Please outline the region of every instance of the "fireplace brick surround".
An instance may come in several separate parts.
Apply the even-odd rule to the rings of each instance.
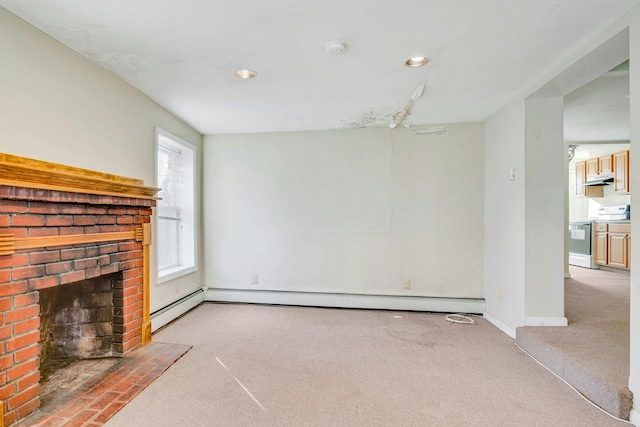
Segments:
[[[0,153],[0,427],[12,425],[37,410],[40,404],[40,319],[39,290],[68,284],[118,272],[122,274],[122,280],[114,281],[113,298],[113,333],[112,354],[122,356],[149,342],[151,336],[148,299],[150,226],[157,188],[146,187],[138,180],[8,155]]]

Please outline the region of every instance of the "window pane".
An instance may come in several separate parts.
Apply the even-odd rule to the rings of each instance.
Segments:
[[[161,190],[157,195],[163,199],[158,202],[158,215],[175,218],[180,218],[180,207],[182,203],[180,196],[184,187],[180,168],[181,152],[159,143],[158,150],[158,176],[157,181]]]
[[[178,240],[179,221],[174,219],[158,218],[157,222],[158,232],[156,237],[158,249],[158,265],[160,270],[177,266],[179,262],[178,263],[179,238]]]

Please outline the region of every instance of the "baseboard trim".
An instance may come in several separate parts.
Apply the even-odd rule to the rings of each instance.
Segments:
[[[506,334],[511,338],[516,339],[516,331],[497,319],[493,316],[486,312],[484,312],[483,317],[491,324]]]
[[[630,418],[629,421],[635,426],[640,427],[640,412],[637,410],[633,409],[630,414]]]
[[[428,311],[452,313],[471,313],[480,314],[484,312],[485,306],[485,299],[444,298],[412,296],[370,295],[339,293],[325,293],[282,291],[268,291],[246,290],[215,288],[208,288],[205,293],[205,302],[228,302],[251,303],[308,306],[350,308],[381,309],[415,311]]]
[[[564,317],[555,317],[551,318],[543,317],[525,317],[525,326],[568,326],[568,320]]]
[[[152,332],[154,332],[197,306],[204,301],[204,288],[200,288],[192,293],[159,310],[158,310],[151,314]]]

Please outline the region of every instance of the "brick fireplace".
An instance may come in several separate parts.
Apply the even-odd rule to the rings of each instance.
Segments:
[[[41,307],[41,291],[55,289],[54,298],[72,300],[56,318],[89,318],[88,312],[96,313],[92,327],[87,322],[70,326],[70,331],[77,331],[72,347],[83,349],[70,357],[80,357],[83,350],[88,357],[103,355],[125,356],[133,350],[150,342],[151,334],[148,299],[150,224],[157,189],[145,186],[138,180],[4,154],[0,155],[0,427],[11,425],[37,410],[40,404],[40,367],[41,349],[45,347],[40,328],[51,319],[42,320],[40,315],[51,310],[49,301]],[[91,296],[83,296],[90,281],[101,277],[107,278],[91,290]],[[61,347],[56,344],[46,343],[46,348]],[[101,306],[95,306],[96,300],[104,300]],[[93,343],[94,347],[87,350],[86,343]],[[88,336],[88,330],[97,333]],[[85,300],[88,307],[80,306]]]

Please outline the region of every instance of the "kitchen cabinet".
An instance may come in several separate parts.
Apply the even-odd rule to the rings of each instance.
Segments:
[[[602,174],[609,174],[613,172],[614,165],[613,164],[613,154],[608,154],[597,158],[589,159],[585,162],[586,164],[586,174],[589,179],[593,179]]]
[[[586,162],[586,171],[587,177],[595,177],[597,176],[599,172],[598,163],[598,158],[594,158],[592,159],[588,159]]]
[[[598,174],[609,174],[613,172],[613,155],[609,154],[609,155],[602,156],[598,158]]]
[[[607,265],[608,260],[607,251],[608,246],[607,225],[606,223],[595,223],[594,250],[594,263],[601,265]]]
[[[611,267],[627,269],[629,268],[629,252],[630,244],[629,240],[630,236],[630,224],[628,223],[621,224],[617,223],[608,223],[608,261],[607,265]]]
[[[631,246],[630,223],[602,223],[600,222],[595,224],[595,236],[594,249],[595,263],[601,265],[615,268],[626,269],[630,269],[630,252]]]
[[[614,180],[614,192],[621,194],[630,194],[629,183],[629,151],[628,150],[613,154]]]
[[[602,186],[583,186],[587,179],[587,161],[580,161],[575,163],[576,183],[576,196],[593,197],[591,198],[600,197],[604,197],[604,191]],[[593,159],[597,161],[599,159]]]
[[[629,183],[629,149],[621,152],[613,154],[609,154],[575,163],[576,185],[576,196],[589,197],[604,197],[604,186],[584,186],[584,183],[591,180],[595,180],[604,175],[607,177],[614,176],[613,185],[615,194],[630,194]]]

